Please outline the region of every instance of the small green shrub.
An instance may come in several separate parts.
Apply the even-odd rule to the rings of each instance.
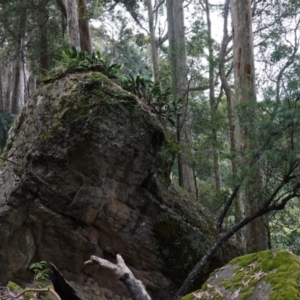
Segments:
[[[134,77],[130,74],[128,79],[122,82],[122,87],[126,90],[135,94],[136,95],[152,108],[155,113],[161,118],[166,119],[171,125],[175,126],[175,122],[174,117],[181,115],[182,103],[182,99],[172,100],[170,88],[162,89],[161,85],[157,82],[155,83],[148,79],[138,76]]]
[[[40,288],[42,287],[42,282],[45,281],[49,280],[49,274],[50,270],[46,268],[46,261],[41,261],[39,262],[33,263],[29,266],[29,270],[33,271],[34,273],[34,282],[37,287]]]

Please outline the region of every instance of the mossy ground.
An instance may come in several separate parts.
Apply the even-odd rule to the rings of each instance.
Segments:
[[[8,281],[7,287],[10,291],[16,295],[17,295],[23,292],[26,289],[24,289],[15,283],[10,281],[9,283]],[[39,299],[44,300],[57,300],[55,296],[51,293],[48,291],[41,291],[43,292],[39,292]],[[24,300],[36,299],[35,292],[31,291],[28,291],[22,295],[24,298]],[[50,288],[53,290],[54,289],[52,285],[43,285],[39,288],[47,289]],[[0,295],[0,300],[5,300],[4,298],[2,299]],[[36,289],[40,287],[34,287],[34,289]],[[31,287],[27,288],[30,289],[30,288]]]
[[[8,281],[7,287],[11,292],[17,295],[24,291],[24,289],[15,283],[10,281],[9,283]],[[24,300],[27,300],[34,299],[34,293],[31,291],[24,293]],[[1,296],[0,298],[1,300]]]
[[[239,257],[233,260],[226,266],[213,274],[197,293],[203,292],[202,299],[216,299],[217,295],[221,299],[231,299],[235,292],[238,296],[233,299],[247,300],[257,295],[264,295],[264,299],[275,300],[292,300],[300,299],[299,287],[300,277],[300,262],[297,256],[287,251],[277,250],[268,250]],[[191,293],[181,299],[188,300],[200,299]],[[207,291],[207,296],[204,295]],[[217,290],[218,295],[215,294]]]

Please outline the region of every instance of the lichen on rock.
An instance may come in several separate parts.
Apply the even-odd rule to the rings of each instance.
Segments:
[[[298,257],[291,252],[280,250],[268,250],[235,258],[225,266],[213,272],[201,289],[185,296],[181,300],[212,299],[228,299],[247,300],[260,299],[277,300],[300,299],[299,291],[300,275],[300,261]]]

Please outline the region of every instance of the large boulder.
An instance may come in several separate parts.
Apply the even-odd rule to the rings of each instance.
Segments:
[[[1,166],[0,213],[0,284],[4,285],[9,280],[23,283],[33,279],[28,267],[33,262],[44,260],[53,262],[65,276],[90,297],[96,296],[100,299],[128,299],[129,295],[120,281],[109,271],[96,266],[81,267],[91,254],[113,261],[119,252],[127,264],[144,284],[154,299],[170,299],[187,274],[215,239],[215,232],[211,219],[196,201],[185,192],[170,183],[169,175],[177,145],[159,119],[133,95],[123,90],[100,72],[84,72],[60,76],[43,84],[26,104],[14,123],[4,153],[5,160]],[[204,281],[213,269],[226,263],[241,252],[232,244],[226,244],[214,257],[200,276],[199,284]]]
[[[225,266],[213,272],[201,289],[182,298],[182,300],[194,300],[201,299],[205,300],[212,299],[225,300],[229,299],[244,300],[253,300],[257,299],[262,300],[274,299],[279,300],[295,300],[300,299],[299,289],[300,285],[300,262],[299,257],[290,252],[281,250],[268,250],[256,253],[239,257],[232,260]]]

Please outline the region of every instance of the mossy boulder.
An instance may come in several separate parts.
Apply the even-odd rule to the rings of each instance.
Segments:
[[[235,258],[225,266],[213,272],[201,289],[185,296],[182,300],[210,299],[219,300],[226,299],[249,300],[259,299],[260,300],[266,299],[271,300],[295,300],[300,299],[300,295],[299,291],[300,285],[300,262],[299,257],[290,252],[281,250],[268,250]]]
[[[24,291],[24,289],[14,282],[10,281],[9,281],[7,285],[7,287],[11,293],[12,293],[16,296]],[[28,291],[23,294],[24,300],[28,300],[36,298],[34,296],[34,292],[32,291]]]
[[[108,270],[92,266],[82,269],[83,262],[89,259],[92,254],[113,261],[119,252],[127,264],[144,284],[155,300],[170,300],[192,267],[203,255],[207,248],[214,242],[216,235],[212,219],[198,202],[176,185],[172,185],[169,176],[175,152],[179,149],[169,130],[149,108],[132,94],[125,91],[100,72],[85,71],[80,73],[64,74],[42,84],[19,114],[10,132],[4,154],[7,159],[1,166],[0,187],[0,286],[9,280],[29,282],[33,279],[27,267],[33,262],[44,260],[53,262],[69,281],[75,282],[77,287],[87,290],[87,296],[104,299],[106,293],[112,297],[128,297],[128,292],[121,282]],[[227,243],[213,258],[199,277],[198,285],[204,281],[212,270],[223,265],[241,253],[234,243]]]

